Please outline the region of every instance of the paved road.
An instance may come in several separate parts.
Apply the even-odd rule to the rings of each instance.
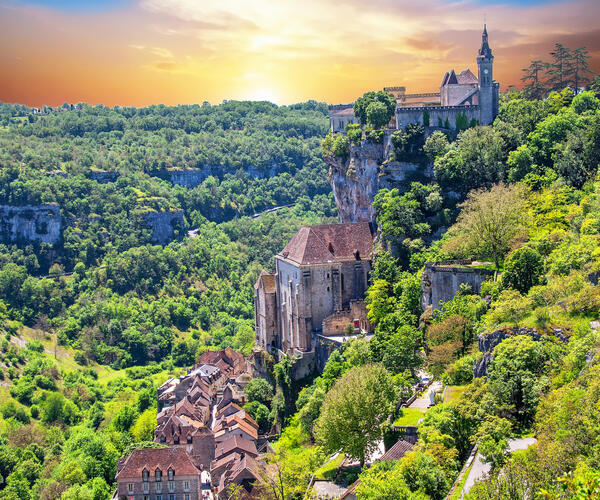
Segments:
[[[483,462],[480,453],[478,453],[474,459],[473,465],[465,483],[461,497],[462,498],[467,494],[475,483],[476,482],[484,478],[489,472],[491,468],[490,464]],[[537,441],[535,438],[518,438],[509,440],[509,452],[526,449],[532,445]]]

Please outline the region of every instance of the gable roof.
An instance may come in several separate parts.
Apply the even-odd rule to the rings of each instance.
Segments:
[[[278,256],[295,262],[299,264],[313,264],[356,260],[371,259],[373,239],[369,222],[303,226],[294,236]]]
[[[397,443],[392,446],[378,461],[384,462],[390,460],[399,460],[409,451],[414,447],[414,444],[407,441],[401,438]]]
[[[457,77],[453,68],[450,73],[446,82],[446,84],[457,84],[458,82]]]
[[[456,76],[457,80],[459,84],[477,84],[478,82],[478,78],[469,70],[471,69],[465,69],[457,75]]]
[[[218,459],[225,455],[237,450],[247,453],[251,454],[253,456],[257,456],[258,454],[255,443],[247,439],[238,436],[234,436],[227,439],[220,443],[216,447],[215,454],[215,458]]]
[[[174,471],[175,475],[193,475],[200,474],[200,470],[196,465],[193,459],[185,449],[180,447],[168,447],[170,448],[152,449],[138,449],[133,451],[125,460],[116,476],[117,480],[125,478],[141,478],[143,468],[149,471],[154,471],[157,467],[166,472],[171,467]]]

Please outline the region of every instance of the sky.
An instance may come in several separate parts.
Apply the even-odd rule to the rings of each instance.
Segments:
[[[347,103],[368,90],[403,84],[409,93],[438,91],[444,72],[469,68],[477,74],[475,59],[485,18],[494,57],[494,76],[503,91],[511,85],[521,85],[522,70],[534,59],[545,59],[556,41],[572,48],[587,46],[592,69],[600,73],[600,0],[561,1],[553,0],[101,0],[0,0],[0,101],[21,103],[33,106],[83,102],[108,105],[188,104],[206,101],[216,104],[225,99],[269,100],[282,105],[313,99],[330,103]]]

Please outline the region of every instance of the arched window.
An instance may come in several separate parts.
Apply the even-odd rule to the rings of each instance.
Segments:
[[[171,468],[169,468],[168,471],[168,479],[169,481],[173,481],[174,479],[174,470]]]
[[[155,471],[155,481],[158,482],[162,481],[162,472],[158,467]]]
[[[149,479],[149,471],[145,469],[142,472],[142,478],[144,482],[147,482]]]

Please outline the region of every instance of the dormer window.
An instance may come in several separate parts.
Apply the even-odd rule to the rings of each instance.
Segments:
[[[155,471],[155,481],[158,482],[162,481],[162,472],[161,470],[157,468]]]
[[[168,473],[168,479],[169,481],[173,481],[174,479],[174,470],[171,468],[169,468]]]
[[[149,480],[149,471],[145,469],[142,472],[142,478],[144,482],[150,481]]]

